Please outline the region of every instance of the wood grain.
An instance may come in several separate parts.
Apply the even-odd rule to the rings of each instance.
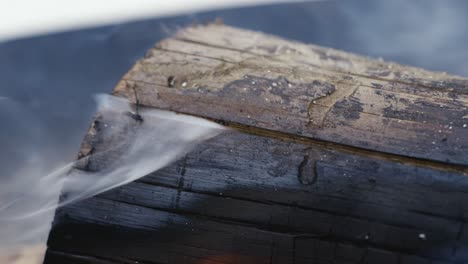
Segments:
[[[45,263],[211,263],[396,263],[463,263],[468,261],[468,203],[468,127],[468,81],[460,77],[374,60],[343,52],[284,40],[276,37],[221,25],[192,26],[159,43],[125,75],[117,85],[114,94],[128,98],[140,107],[155,107],[208,118],[233,128],[197,147],[176,163],[134,182],[81,202],[57,210]],[[87,156],[91,148],[100,148],[99,131],[95,131],[83,141],[81,156]],[[97,169],[103,161],[90,159],[86,161]]]
[[[173,110],[205,117],[304,136],[314,139],[400,155],[462,165],[468,165],[468,83],[466,79],[390,63],[386,63],[333,50],[291,42],[263,34],[216,25],[203,27],[191,27],[177,34],[175,38],[163,41],[150,50],[145,58],[139,61],[116,88],[115,93],[132,98],[135,90],[141,105]],[[173,78],[172,87],[168,86],[168,77]]]

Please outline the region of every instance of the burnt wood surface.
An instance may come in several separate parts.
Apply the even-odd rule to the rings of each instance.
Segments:
[[[159,108],[208,118],[233,128],[199,146],[176,163],[132,183],[57,210],[45,263],[113,263],[333,263],[337,264],[352,263],[467,263],[468,256],[468,161],[468,79],[370,59],[335,50],[284,40],[276,37],[221,25],[212,24],[186,28],[174,36],[159,43],[125,75],[115,88],[114,94],[126,97],[139,106]],[[83,144],[87,149],[97,143],[87,136]]]

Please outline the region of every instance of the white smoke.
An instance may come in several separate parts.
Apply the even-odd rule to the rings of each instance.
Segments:
[[[36,252],[44,252],[36,249],[44,247],[55,210],[58,206],[89,197],[140,178],[167,165],[191,150],[196,144],[215,136],[223,131],[223,127],[212,122],[198,118],[155,109],[138,109],[138,113],[134,113],[132,108],[126,100],[106,95],[97,96],[99,114],[90,132],[95,134],[97,148],[93,149],[92,154],[79,160],[49,171],[43,165],[48,163],[48,156],[42,155],[23,153],[26,162],[17,164],[9,177],[0,177],[0,263],[20,263],[20,259],[11,256],[18,256],[18,252],[23,252],[22,256],[31,257],[31,254],[24,254],[25,247],[32,249]],[[37,260],[42,261],[43,255],[38,255]],[[90,170],[83,170],[86,166]]]

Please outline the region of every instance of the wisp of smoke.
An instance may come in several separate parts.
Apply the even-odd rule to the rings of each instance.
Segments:
[[[0,263],[22,263],[11,257],[11,252],[18,252],[28,247],[43,253],[44,247],[56,207],[92,196],[135,180],[161,168],[174,161],[188,152],[197,144],[217,135],[223,131],[223,127],[207,120],[160,110],[141,108],[135,113],[130,104],[124,99],[106,95],[100,95],[96,97],[98,104],[98,115],[86,139],[93,142],[93,148],[88,149],[89,155],[44,174],[39,174],[44,170],[33,167],[42,162],[47,162],[47,156],[37,162],[21,164],[12,176],[0,178]],[[42,261],[41,254],[36,261]]]

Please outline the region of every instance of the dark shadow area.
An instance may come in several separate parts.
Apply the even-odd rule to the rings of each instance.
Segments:
[[[81,263],[102,263],[96,260],[114,263],[227,263],[434,263],[430,261],[462,262],[467,260],[463,216],[459,215],[467,207],[461,202],[467,194],[458,192],[468,183],[457,174],[386,161],[262,137],[230,132],[217,137],[200,146],[178,162],[137,181],[83,201],[69,205],[57,210],[54,226],[49,238],[49,250],[45,263],[62,263],[70,257]],[[315,181],[301,181],[301,173],[312,173],[312,170],[302,170],[304,161],[314,167]]]
[[[240,207],[226,198],[222,209],[240,216],[232,218],[218,217],[203,213],[211,203],[219,205],[219,198],[213,197],[196,203],[188,210],[140,207],[132,204],[105,201],[101,205],[108,204],[116,210],[115,214],[109,214],[106,220],[96,218],[100,213],[89,209],[86,205],[78,204],[74,208],[80,207],[88,210],[88,217],[80,213],[80,220],[69,215],[66,208],[58,213],[58,218],[50,237],[48,253],[44,264],[67,263],[66,258],[75,259],[78,263],[114,263],[278,263],[430,263],[434,260],[445,260],[452,258],[453,249],[459,242],[442,237],[436,238],[438,234],[434,233],[426,239],[415,239],[412,244],[402,244],[408,240],[408,235],[402,232],[388,233],[388,230],[372,230],[372,223],[357,225],[358,220],[345,216],[331,215],[325,218],[295,219],[289,224],[280,225],[238,220],[244,216],[258,217],[259,209],[254,207]],[[133,210],[139,212],[132,215],[136,219],[122,218],[120,210]],[[386,242],[395,246],[383,246],[381,241],[374,241],[374,237],[382,236],[382,232],[386,238]],[[270,219],[281,217],[281,212],[272,209]],[[298,217],[299,213],[295,215],[291,206],[291,217]],[[277,191],[272,190],[267,195],[276,195]],[[161,219],[166,225],[157,226]],[[252,189],[237,191],[252,192]],[[98,198],[92,198],[99,205]],[[332,203],[323,206],[334,206]]]

